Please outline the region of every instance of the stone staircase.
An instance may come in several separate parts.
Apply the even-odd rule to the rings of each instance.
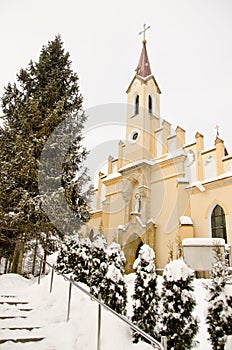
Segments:
[[[32,325],[28,318],[28,317],[32,308],[28,301],[23,300],[15,295],[5,294],[0,295],[0,348],[11,349],[18,348],[24,348],[17,345],[22,344],[28,343],[33,344],[33,350],[35,343],[42,341],[45,338],[42,334],[41,326],[37,325]]]

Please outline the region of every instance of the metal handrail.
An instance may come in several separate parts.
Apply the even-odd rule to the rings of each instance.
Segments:
[[[104,302],[93,295],[81,286],[71,278],[59,272],[55,267],[55,266],[46,261],[46,263],[52,270],[50,288],[50,293],[52,290],[54,271],[56,271],[57,275],[59,275],[63,277],[67,282],[68,280],[70,284],[69,293],[68,309],[67,322],[69,319],[70,310],[71,294],[71,286],[73,285],[88,296],[93,300],[97,302],[99,306],[100,306],[114,315],[129,326],[132,329],[138,333],[144,338],[148,341],[149,341],[151,345],[157,349],[162,350],[167,350],[166,345],[166,337],[161,337],[163,344],[159,342],[151,336],[139,328],[131,322],[128,318],[124,316],[119,314],[104,303]],[[42,262],[44,259],[41,255],[37,254],[37,256],[41,259],[40,268],[38,279],[38,283],[40,283],[41,274],[42,268]],[[100,340],[98,339],[98,350],[100,350]],[[99,339],[100,333],[100,331],[98,331],[98,337]]]

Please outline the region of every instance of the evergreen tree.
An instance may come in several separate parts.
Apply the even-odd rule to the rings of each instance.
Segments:
[[[231,283],[231,278],[228,267],[226,263],[225,256],[218,244],[216,244],[214,248],[215,258],[215,262],[212,267],[210,283],[206,287],[208,291],[207,299],[208,303],[208,307],[206,319],[206,323],[208,324],[208,330],[213,350],[224,350],[224,348],[227,336],[232,334],[232,298],[230,294],[228,283],[232,284]]]
[[[88,284],[90,287],[90,293],[97,297],[99,297],[104,294],[104,290],[105,288],[104,283],[104,279],[106,275],[107,271],[107,265],[106,246],[106,242],[104,237],[102,236],[96,236],[92,244],[91,251],[91,255],[89,260],[90,274],[88,280]]]
[[[198,330],[198,320],[194,317],[193,313],[196,303],[193,294],[193,273],[182,260],[173,260],[164,268],[163,279],[163,283],[161,295],[161,301],[160,320],[159,333],[163,336],[167,336],[168,349],[181,350],[192,349],[194,338]]]
[[[91,265],[90,260],[92,259],[91,254],[92,246],[91,242],[88,238],[84,238],[86,239],[81,240],[78,248],[76,251],[76,258],[75,265],[71,267],[73,268],[73,272],[74,280],[77,281],[84,283],[89,286],[89,280],[91,269]]]
[[[158,305],[159,297],[157,289],[157,278],[154,260],[155,258],[155,254],[152,248],[145,244],[140,247],[138,258],[135,261],[133,267],[135,270],[136,275],[135,282],[135,291],[132,297],[133,301],[133,311],[132,322],[148,334],[155,338],[156,338],[156,334],[155,329],[157,321],[158,309]],[[144,338],[138,334],[139,333],[134,332],[133,336],[133,340],[136,344],[140,339],[144,341]]]
[[[127,290],[125,281],[124,276],[124,272],[125,264],[126,260],[124,255],[119,244],[113,242],[106,250],[107,260],[107,267],[108,269],[104,279],[104,286],[102,296],[103,301],[111,308],[120,314],[125,315],[126,313],[127,294]]]
[[[35,238],[42,242],[46,253],[49,242],[54,235],[62,237],[66,231],[73,234],[74,228],[78,229],[82,223],[89,219],[87,203],[90,192],[83,187],[88,180],[83,163],[86,157],[86,151],[81,145],[83,125],[86,118],[82,109],[82,97],[79,92],[78,79],[77,74],[72,71],[69,53],[65,53],[60,36],[56,36],[55,39],[42,48],[38,62],[30,62],[26,69],[21,69],[17,77],[17,83],[7,85],[2,100],[4,126],[0,131],[0,145],[1,149],[0,158],[1,167],[0,182],[1,193],[0,200],[0,222],[1,232],[13,239],[15,247],[12,272],[20,272],[20,255],[22,259],[24,242]],[[56,145],[47,144],[49,137],[54,131],[57,126],[63,124],[56,135]],[[38,188],[38,171],[39,165],[44,175],[45,185]],[[67,207],[69,208],[72,214],[72,220],[67,219]],[[60,203],[61,194],[65,199],[68,207]],[[43,161],[41,166],[41,153],[45,146],[47,152],[43,152]],[[47,216],[56,220],[54,226]],[[57,159],[62,160],[62,164],[57,164]],[[67,140],[74,141],[67,144]],[[68,117],[68,123],[64,123]],[[45,213],[44,208],[48,208]]]
[[[78,258],[77,252],[79,251],[80,242],[77,238],[69,237],[65,237],[60,247],[57,259],[56,267],[60,273],[65,274],[72,274],[75,266],[76,266]]]

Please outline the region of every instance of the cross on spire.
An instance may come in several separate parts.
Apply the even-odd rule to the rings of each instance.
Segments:
[[[147,43],[146,42],[145,35],[146,31],[151,27],[149,26],[147,26],[147,28],[145,23],[143,26],[144,29],[140,32],[139,33],[140,36],[143,32],[143,42]]]

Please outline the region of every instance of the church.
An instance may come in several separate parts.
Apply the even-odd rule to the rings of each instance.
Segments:
[[[154,250],[156,254],[156,267],[161,270],[166,264],[171,254],[175,254],[184,238],[223,238],[227,244],[232,245],[232,155],[228,154],[223,141],[217,132],[212,149],[204,149],[204,135],[196,131],[195,138],[190,144],[186,142],[185,130],[179,125],[174,130],[169,121],[164,119],[160,115],[160,89],[158,83],[153,75],[147,52],[144,26],[144,38],[140,57],[135,75],[127,88],[127,108],[125,141],[120,141],[118,145],[118,154],[117,158],[108,157],[108,170],[106,174],[99,172],[98,185],[96,192],[96,207],[91,210],[91,218],[86,228],[86,232],[96,233],[100,230],[105,235],[107,242],[117,241],[121,246],[127,259],[126,272],[132,272],[135,259],[142,244],[149,244]]]

